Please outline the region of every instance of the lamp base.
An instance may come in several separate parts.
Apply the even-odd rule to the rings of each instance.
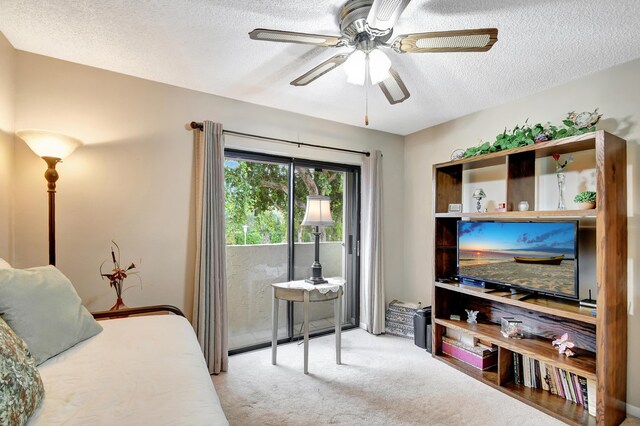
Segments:
[[[321,277],[312,277],[304,280],[306,281],[304,282],[309,283],[314,285],[325,284],[329,282],[325,279]]]

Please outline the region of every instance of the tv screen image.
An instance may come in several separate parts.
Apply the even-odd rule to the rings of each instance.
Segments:
[[[522,288],[543,293],[578,299],[577,263],[577,222],[482,222],[458,221],[458,271],[461,278],[465,277]]]

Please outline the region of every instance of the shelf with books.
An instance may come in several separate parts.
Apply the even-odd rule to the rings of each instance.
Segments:
[[[595,379],[590,379],[563,369],[558,368],[537,359],[515,352],[504,350],[502,354],[503,358],[499,375],[505,379],[500,384],[511,383],[531,389],[546,392],[559,398],[581,406],[586,409],[591,415],[595,416],[597,403],[596,390],[597,383]]]
[[[566,422],[571,424],[588,425],[596,425],[596,418],[590,415],[585,407],[571,402],[545,391],[530,388],[511,382],[501,386],[501,390],[506,393],[553,416],[559,417]]]
[[[471,324],[464,321],[459,321],[439,318],[435,318],[434,323],[460,330],[470,335],[487,341],[498,346],[539,360],[556,367],[565,369],[590,379],[596,380],[596,357],[594,353],[585,350],[575,349],[577,356],[573,357],[567,357],[558,353],[558,352],[551,344],[550,340],[537,337],[526,338],[522,339],[512,339],[503,337],[500,331],[500,326],[496,324],[484,323]]]

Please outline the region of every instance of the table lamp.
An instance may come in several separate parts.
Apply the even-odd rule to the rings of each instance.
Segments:
[[[330,207],[330,197],[324,196],[308,196],[307,200],[305,217],[302,222],[302,226],[311,226],[315,227],[312,233],[315,237],[315,260],[311,267],[312,276],[304,281],[315,285],[329,282],[323,278],[322,271],[322,267],[319,261],[319,252],[320,226],[330,226],[334,224],[331,214]]]
[[[55,202],[56,182],[60,176],[56,170],[56,164],[69,155],[82,143],[78,140],[61,134],[40,130],[30,130],[16,130],[16,135],[25,141],[31,150],[39,156],[46,162],[48,167],[44,176],[48,183],[48,193],[49,215],[48,219],[49,227],[49,263],[54,266],[56,261],[55,244]]]

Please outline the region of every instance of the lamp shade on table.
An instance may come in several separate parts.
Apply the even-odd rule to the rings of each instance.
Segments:
[[[306,212],[302,224],[304,226],[330,226],[334,224],[331,214],[330,205],[331,201],[329,196],[307,196]]]

